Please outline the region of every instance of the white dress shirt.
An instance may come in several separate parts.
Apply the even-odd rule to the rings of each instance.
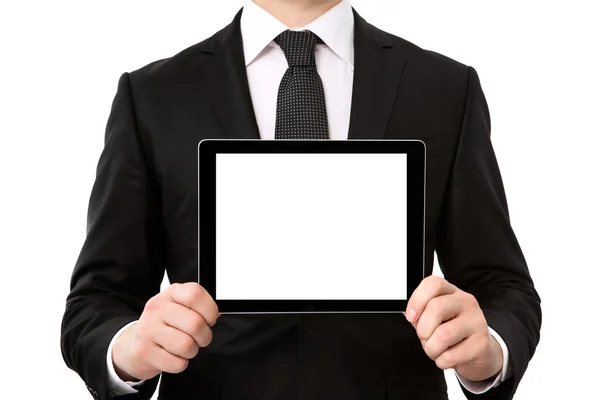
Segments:
[[[330,139],[347,139],[350,117],[354,68],[354,17],[349,0],[343,0],[325,14],[304,27],[293,30],[310,30],[322,39],[324,44],[316,44],[315,57],[317,70],[323,83]],[[278,90],[282,78],[288,66],[284,53],[273,40],[288,27],[252,1],[248,0],[243,10],[240,23],[244,54],[249,88],[259,132],[261,139],[274,139]],[[509,356],[507,346],[501,338],[493,329],[489,328],[491,334],[500,344],[504,358],[502,370],[493,381],[473,382],[456,375],[463,386],[472,393],[481,394],[499,385],[506,377]],[[132,322],[121,329],[112,339],[107,352],[107,362],[110,392],[115,396],[136,393],[135,387],[144,382],[123,382],[115,372],[111,357],[114,341]]]

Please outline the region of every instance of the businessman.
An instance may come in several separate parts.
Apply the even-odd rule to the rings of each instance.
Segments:
[[[375,28],[358,15],[347,0],[250,0],[228,25],[213,36],[169,58],[121,76],[106,129],[105,142],[89,204],[87,236],[74,270],[62,325],[61,346],[66,364],[80,375],[95,399],[149,399],[161,375],[160,399],[447,399],[443,369],[453,369],[468,399],[512,399],[538,343],[541,320],[540,301],[510,222],[502,181],[490,140],[490,118],[476,70]],[[212,297],[197,284],[197,143],[205,138],[306,139],[421,139],[427,144],[426,237],[426,277],[409,300],[405,316],[380,314],[256,315],[220,315]],[[435,250],[446,279],[431,276]],[[160,293],[160,286],[165,270],[172,285]]]

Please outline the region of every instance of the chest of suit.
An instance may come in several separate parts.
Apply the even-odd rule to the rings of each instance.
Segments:
[[[394,399],[407,398],[446,399],[443,374],[425,355],[411,326],[401,316],[375,315],[229,316],[220,317],[215,329],[214,342],[200,354],[183,374],[175,375],[164,374],[161,389],[163,399],[192,398],[185,394],[194,393],[202,399],[265,399],[294,398]],[[195,281],[197,277],[197,226],[197,144],[203,139],[259,139],[242,58],[241,43],[235,30],[217,52],[213,42],[202,43],[195,50],[195,57],[183,57],[166,65],[157,64],[151,82],[139,80],[132,74],[132,88],[141,143],[158,186],[167,241],[167,272],[171,282]],[[355,42],[356,58],[348,139],[421,139],[427,144],[426,222],[426,275],[432,272],[437,220],[440,214],[459,133],[464,105],[464,87],[461,80],[448,75],[453,70],[439,70],[433,54],[430,61],[419,51],[411,58],[411,48],[399,49],[383,36],[377,36],[358,20]]]

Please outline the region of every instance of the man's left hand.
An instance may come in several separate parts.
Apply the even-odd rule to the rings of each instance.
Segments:
[[[435,276],[430,276],[424,279],[412,295],[408,303],[405,315],[407,319],[415,328],[425,352],[436,364],[441,369],[453,368],[462,377],[472,381],[481,381],[494,377],[502,370],[503,358],[502,350],[499,344],[490,334],[485,317],[474,296],[461,290],[441,277]]]

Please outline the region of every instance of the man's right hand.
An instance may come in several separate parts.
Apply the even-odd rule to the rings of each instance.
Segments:
[[[185,370],[189,361],[197,355],[200,347],[206,347],[212,340],[212,328],[219,316],[218,308],[209,293],[196,282],[180,284],[175,283],[148,301],[139,320],[126,329],[115,341],[112,351],[112,360],[116,372],[123,381],[130,381],[150,379],[162,372],[179,373]]]

